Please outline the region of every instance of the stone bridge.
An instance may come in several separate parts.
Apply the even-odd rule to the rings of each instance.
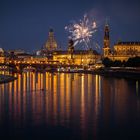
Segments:
[[[8,70],[12,70],[16,72],[22,72],[23,70],[28,68],[29,69],[35,69],[35,71],[48,71],[46,70],[52,71],[57,69],[58,68],[63,68],[61,67],[66,68],[70,68],[68,67],[73,68],[77,68],[75,67],[79,68],[83,67],[81,65],[67,64],[63,64],[57,63],[59,64],[55,63],[57,64],[49,63],[35,63],[21,62],[23,61],[16,63],[12,62],[2,63],[0,63],[0,67],[10,69]]]

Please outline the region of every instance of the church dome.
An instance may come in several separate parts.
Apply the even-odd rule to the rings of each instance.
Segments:
[[[50,29],[48,39],[46,43],[45,44],[44,48],[50,51],[56,50],[57,48],[57,43],[54,37],[54,34],[53,29]]]

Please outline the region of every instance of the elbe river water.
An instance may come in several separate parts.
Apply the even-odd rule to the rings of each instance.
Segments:
[[[42,73],[27,72],[20,74],[14,74],[19,78],[13,82],[8,83],[0,85],[0,139],[8,139],[29,140],[33,139],[60,140],[100,140],[109,139],[114,140],[123,139],[133,139],[140,138],[140,81],[138,80],[108,77],[98,76],[100,75],[65,73]]]

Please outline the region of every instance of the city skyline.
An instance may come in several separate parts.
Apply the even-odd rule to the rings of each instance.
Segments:
[[[1,14],[0,15],[1,22],[0,23],[0,47],[6,50],[13,49],[23,49],[27,51],[31,51],[40,49],[48,39],[48,32],[50,28],[54,28],[55,37],[59,45],[64,49],[66,49],[68,41],[68,32],[63,28],[67,25],[73,20],[78,20],[82,18],[85,13],[86,13],[95,18],[97,23],[98,29],[93,38],[102,48],[103,44],[104,28],[105,23],[105,19],[107,18],[110,26],[110,32],[111,46],[119,40],[124,41],[139,41],[140,32],[137,29],[140,22],[140,19],[138,15],[140,11],[139,1],[136,0],[132,2],[132,1],[127,2],[126,0],[122,2],[120,0],[116,2],[108,1],[104,2],[100,0],[99,2],[89,0],[85,1],[86,0],[68,1],[66,2],[62,0],[58,1],[52,0],[54,1],[36,1],[38,0],[32,1],[33,0],[27,1],[18,1],[14,0],[12,2],[8,0],[4,1],[2,0],[0,3]]]
[[[139,28],[140,22],[140,0],[97,0],[5,0],[0,0],[0,133],[0,139],[27,140],[39,140],[43,139],[52,140],[120,140],[130,140],[140,138],[140,44],[140,32]]]

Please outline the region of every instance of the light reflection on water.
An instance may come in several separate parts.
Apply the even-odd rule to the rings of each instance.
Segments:
[[[22,127],[26,129],[28,125],[36,127],[37,126],[44,125],[53,127],[57,126],[61,126],[66,129],[70,129],[79,139],[100,139],[100,134],[105,135],[109,135],[102,133],[102,129],[109,132],[112,128],[125,127],[129,127],[129,123],[140,124],[140,110],[139,87],[139,81],[132,80],[118,79],[103,77],[98,75],[82,74],[71,74],[57,73],[59,74],[51,73],[40,73],[26,72],[28,73],[14,74],[19,78],[13,82],[5,84],[0,84],[0,127],[2,130],[2,126],[7,127],[10,125],[17,127]]]

